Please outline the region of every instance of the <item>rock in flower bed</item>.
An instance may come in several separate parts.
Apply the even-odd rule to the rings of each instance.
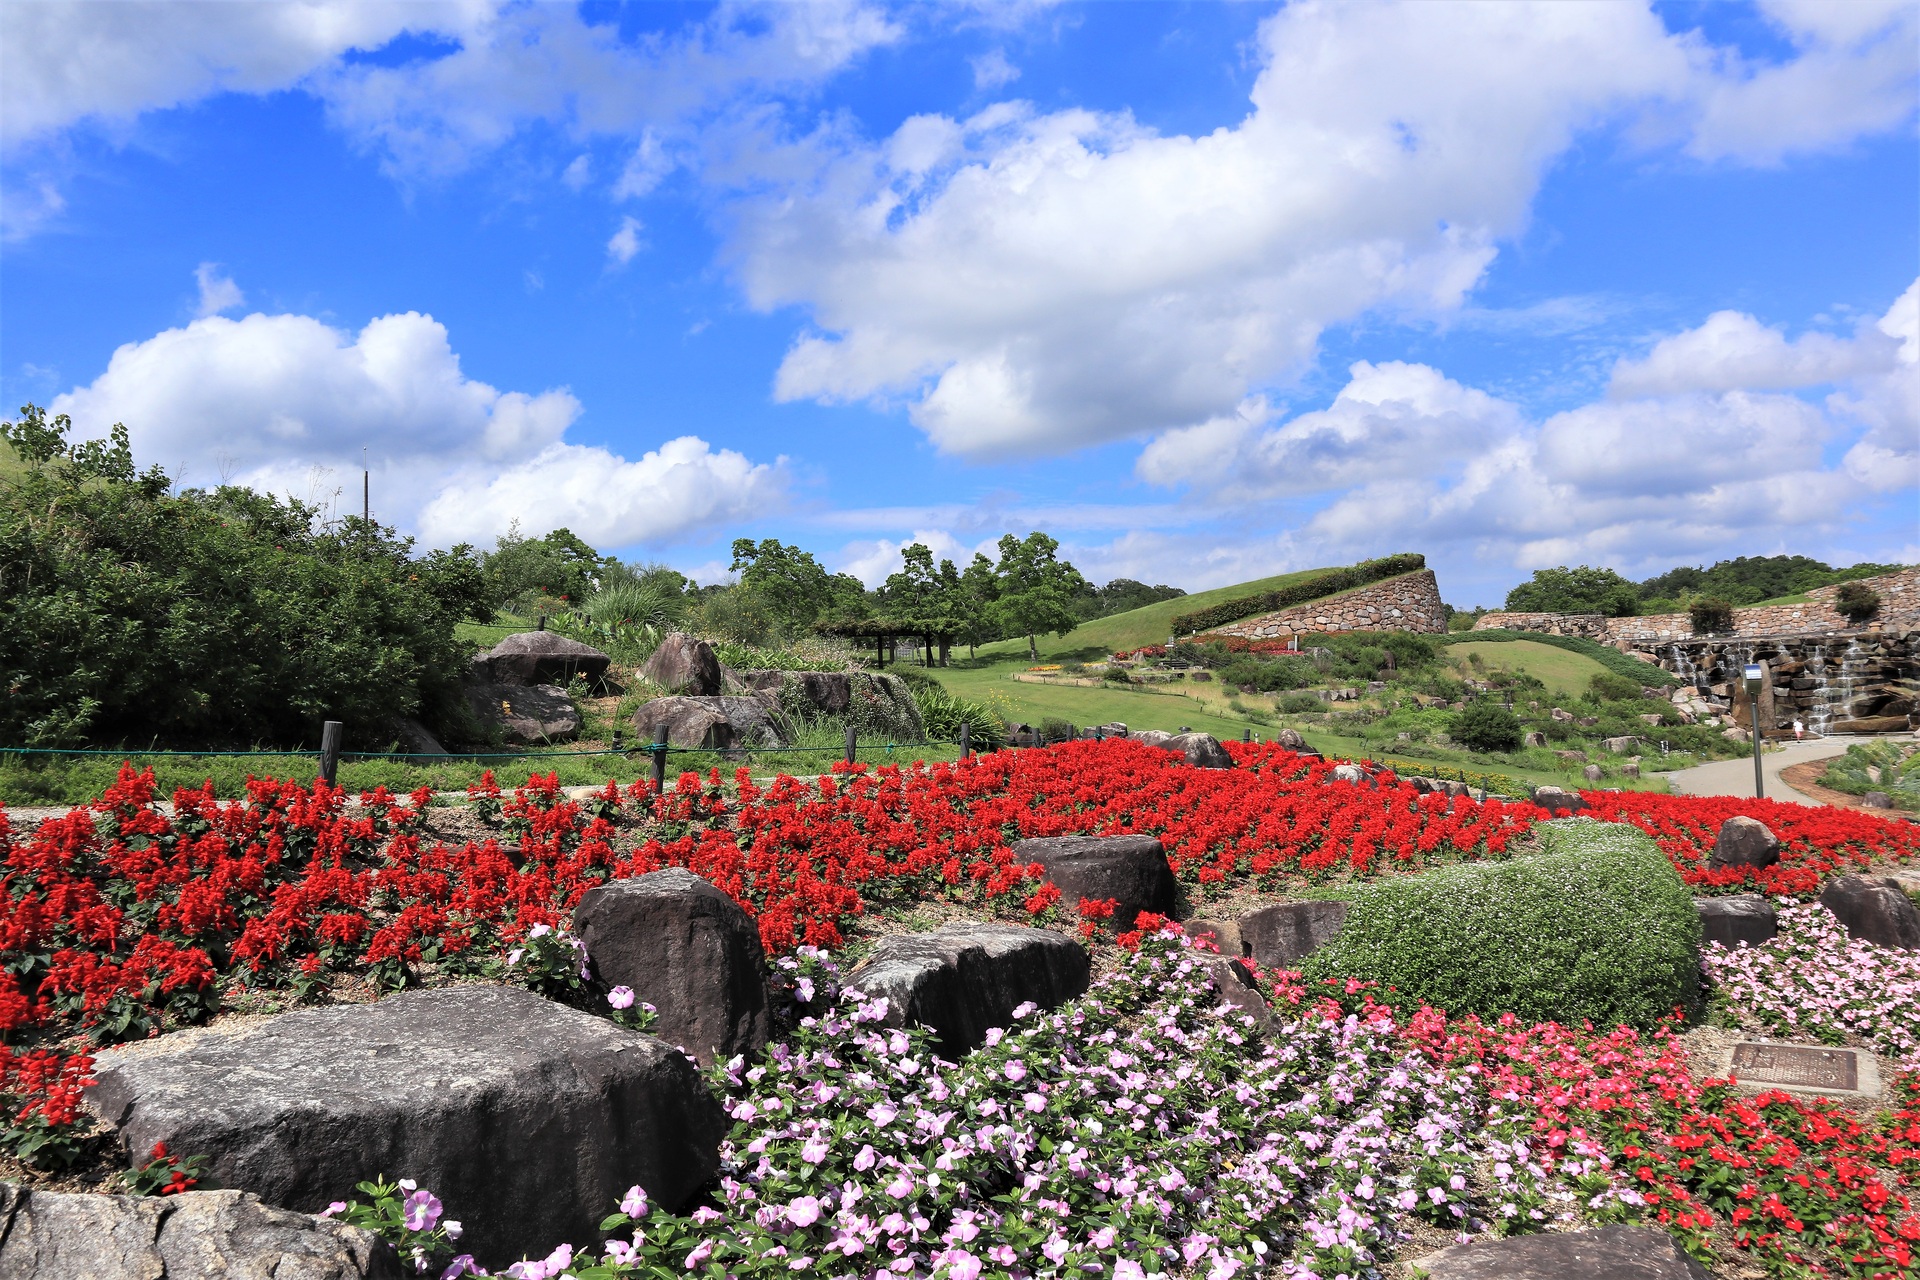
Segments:
[[[1791,1039],[1814,1039],[1833,1044],[1861,1042],[1908,1070],[1920,1070],[1920,952],[1892,949],[1853,939],[1827,909],[1817,903],[1787,907],[1778,914],[1779,934],[1765,946],[1730,949],[1711,945],[1702,949],[1703,966],[1725,1004],[1744,1021]]]
[[[524,1280],[705,1276],[940,1277],[944,1280],[1273,1276],[1293,1279],[1376,1276],[1422,1223],[1458,1238],[1614,1220],[1642,1220],[1671,1230],[1696,1257],[1746,1252],[1773,1273],[1910,1277],[1919,1230],[1906,1189],[1920,1176],[1920,1076],[1899,1083],[1902,1109],[1876,1124],[1777,1092],[1744,1101],[1723,1085],[1695,1083],[1668,1037],[1448,1018],[1432,1009],[1397,1015],[1358,983],[1305,989],[1288,973],[1268,975],[1277,1029],[1260,1039],[1202,978],[1211,956],[1161,933],[1079,999],[1046,1016],[1024,1009],[1010,1028],[956,1064],[939,1060],[921,1033],[888,1028],[878,1001],[837,993],[822,956],[800,957],[816,1010],[760,1064],[732,1063],[725,1079],[734,1125],[714,1201],[686,1216],[667,1215],[633,1193],[606,1219],[607,1242],[573,1241],[507,1272]],[[415,1239],[397,1219],[388,1234],[404,1246]],[[448,1274],[481,1272],[459,1259]]]

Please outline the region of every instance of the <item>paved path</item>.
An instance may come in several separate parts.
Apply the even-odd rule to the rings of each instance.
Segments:
[[[1762,756],[1766,798],[1815,806],[1821,803],[1793,790],[1780,779],[1780,770],[1792,765],[1842,755],[1850,744],[1861,739],[1850,737],[1834,737],[1788,744],[1778,749],[1769,749]],[[1752,797],[1754,791],[1753,762],[1750,755],[1737,759],[1707,763],[1666,774],[1673,791],[1684,794]]]

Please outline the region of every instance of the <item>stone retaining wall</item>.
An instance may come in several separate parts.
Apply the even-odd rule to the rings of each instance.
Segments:
[[[1723,635],[1733,638],[1802,635],[1826,635],[1865,631],[1900,633],[1920,629],[1920,565],[1860,582],[1880,594],[1880,610],[1867,624],[1853,624],[1832,607],[1838,585],[1810,589],[1811,603],[1735,608],[1733,629]],[[1473,629],[1504,629],[1577,636],[1625,647],[1690,639],[1695,635],[1687,613],[1611,619],[1602,615],[1501,612],[1484,615]]]
[[[1445,612],[1433,570],[1421,570],[1360,588],[1350,592],[1211,629],[1206,635],[1265,639],[1312,632],[1395,631],[1441,634],[1446,630]]]

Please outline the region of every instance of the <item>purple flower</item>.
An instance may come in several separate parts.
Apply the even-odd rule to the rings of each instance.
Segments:
[[[633,1185],[620,1202],[620,1211],[631,1219],[644,1219],[649,1213],[649,1202],[647,1194],[639,1185]]]
[[[609,1004],[614,1010],[625,1010],[631,1007],[635,1002],[635,993],[632,988],[624,985],[619,985],[612,988],[606,997]]]
[[[813,1196],[802,1196],[789,1203],[787,1207],[787,1217],[796,1228],[804,1228],[816,1222],[821,1217],[821,1203]]]
[[[437,1223],[443,1211],[443,1203],[426,1190],[416,1190],[407,1197],[404,1203],[403,1223],[409,1231],[430,1231]]]

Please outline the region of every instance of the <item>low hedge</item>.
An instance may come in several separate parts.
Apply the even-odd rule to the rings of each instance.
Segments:
[[[1649,1029],[1679,1006],[1697,1012],[1701,929],[1692,898],[1669,860],[1646,835],[1630,825],[1562,818],[1536,827],[1542,851],[1501,862],[1456,864],[1409,877],[1361,884],[1351,892],[1349,913],[1339,934],[1306,961],[1307,978],[1358,978],[1394,988],[1395,998],[1425,1001],[1450,1013],[1493,1017],[1510,1012],[1526,1022],[1551,1021]]]
[[[1282,588],[1229,600],[1194,612],[1177,615],[1171,621],[1174,636],[1191,635],[1246,618],[1308,603],[1336,593],[1426,568],[1424,556],[1418,553],[1402,553],[1326,572],[1314,578]]]
[[[1630,657],[1613,648],[1582,637],[1497,629],[1480,631],[1458,632],[1430,638],[1442,646],[1471,642],[1498,642],[1531,641],[1559,648],[1591,658],[1615,674],[1631,679],[1638,685],[1653,687],[1676,686],[1679,682],[1678,677],[1651,663]]]

